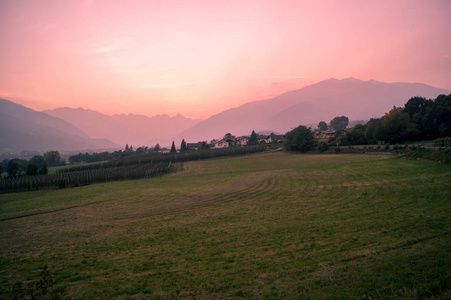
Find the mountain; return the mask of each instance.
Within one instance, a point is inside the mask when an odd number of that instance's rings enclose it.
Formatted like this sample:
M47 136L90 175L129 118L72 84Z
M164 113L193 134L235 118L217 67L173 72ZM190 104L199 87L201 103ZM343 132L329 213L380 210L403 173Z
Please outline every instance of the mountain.
M162 145L171 145L173 136L197 124L201 120L195 120L178 115L174 117L170 117L167 115L160 115L150 118L146 116L130 114L128 115L123 114L119 115L108 116L92 110L80 108L75 109L66 107L42 111L46 114L63 119L81 129L85 132L92 138L105 138L113 141L121 145L130 144L136 147L144 145L154 145L159 142Z
M176 141L183 138L188 141L208 140L221 137L226 133L230 132L234 135L249 135L253 130L257 131L268 130L280 132L286 132L300 125L317 124L321 121L328 122L335 117L343 115L351 119L368 119L382 116L394 106L402 107L411 97L418 96L433 98L440 94L450 94L450 91L418 83L386 83L373 80L363 81L353 78L341 79L330 79L296 90L288 92L271 99L251 102L238 107L227 110L198 123L175 137Z
M0 151L20 151L24 150L33 151L62 150L89 150L117 148L119 146L112 142L104 139L91 139L86 133L65 121L31 109L4 99L0 99Z

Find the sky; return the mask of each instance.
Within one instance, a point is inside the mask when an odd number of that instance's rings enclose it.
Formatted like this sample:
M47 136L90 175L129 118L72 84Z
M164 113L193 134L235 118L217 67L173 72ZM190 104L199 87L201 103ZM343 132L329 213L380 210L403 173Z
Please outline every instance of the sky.
M122 1L100 0L0 0L0 96L36 110L67 107L91 109L106 114L181 115L202 120L222 111L252 101L266 99L328 79L353 77L363 80L372 79L387 82L419 82L451 90L451 0L308 1L300 0L227 0L223 1L209 0Z

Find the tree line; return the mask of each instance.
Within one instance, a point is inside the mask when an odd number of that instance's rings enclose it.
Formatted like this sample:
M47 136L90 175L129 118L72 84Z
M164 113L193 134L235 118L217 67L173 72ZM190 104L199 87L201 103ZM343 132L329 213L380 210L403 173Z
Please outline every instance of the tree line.
M335 135L326 142L317 142L311 129L304 126L299 126L286 134L285 149L292 151L299 151L304 152L312 150L317 146L322 150L331 145L345 146L350 145L361 145L378 143L403 143L408 141L441 139L440 140L447 141L451 135L451 95L440 95L433 99L427 99L423 97L413 97L409 99L403 107L394 107L382 117L378 118L373 118L365 124L358 124L350 129L346 129L349 119L344 116L336 117L332 119L329 125L323 121L319 122L318 127L321 131L325 131L329 129L335 130Z
M15 158L10 160L4 159L0 165L0 172L7 172L7 178L13 178L28 175L32 176L35 175L44 175L48 174L48 167L64 166L66 163L61 157L58 151L49 151L44 153L44 155L37 155L33 156L30 160L26 160Z

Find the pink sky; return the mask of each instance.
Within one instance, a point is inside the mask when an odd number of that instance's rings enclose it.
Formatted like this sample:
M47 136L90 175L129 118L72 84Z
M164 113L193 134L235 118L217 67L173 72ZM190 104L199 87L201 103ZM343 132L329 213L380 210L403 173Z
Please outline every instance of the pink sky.
M165 113L171 115L181 114L194 118L207 118L214 114L250 101L264 99L326 79L353 77L364 80L373 79L388 82L420 82L451 90L451 0L316 1L244 0L111 1L1 0L0 5L0 97L11 100L37 110L65 107L84 107L108 114L133 113L151 116Z

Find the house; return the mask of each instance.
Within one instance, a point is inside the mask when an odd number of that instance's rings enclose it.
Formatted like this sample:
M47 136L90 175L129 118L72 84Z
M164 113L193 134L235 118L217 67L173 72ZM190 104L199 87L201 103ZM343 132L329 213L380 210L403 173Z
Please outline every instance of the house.
M248 145L249 139L249 137L245 136L241 136L236 139L236 145L237 145L242 147Z
M283 135L277 135L273 133L272 133L266 138L265 142L268 143L283 143L285 140L285 136Z
M189 143L185 144L187 145L187 150L197 150L207 148L206 146L206 142L198 142L196 143Z
M267 137L266 135L262 135L258 134L257 136L259 144L260 143L266 143L266 139Z
M227 138L223 140L228 143L228 147L231 147L236 145L236 140L235 138L231 139L233 138Z
M212 148L215 149L221 148L225 148L229 147L229 143L223 139L219 140L217 140L212 143Z
M314 134L316 139L328 139L336 136L336 131L332 130L328 130L326 131L315 131ZM340 130L340 135L345 135L347 134L347 130L344 129Z
M335 131L331 130L326 130L328 131L315 131L314 134L316 139L327 139L331 138L335 136Z

